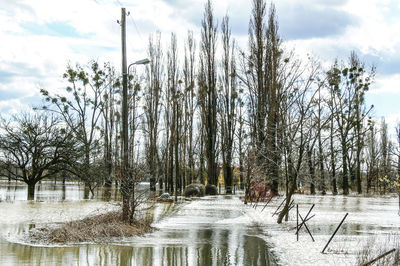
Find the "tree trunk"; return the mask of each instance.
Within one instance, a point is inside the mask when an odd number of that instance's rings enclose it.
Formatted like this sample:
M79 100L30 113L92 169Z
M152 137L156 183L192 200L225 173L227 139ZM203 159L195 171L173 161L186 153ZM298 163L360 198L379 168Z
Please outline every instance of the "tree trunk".
M108 188L111 188L112 184L112 166L111 157L111 153L110 151L108 155L107 153L107 160L106 164L107 170L107 176L105 181L104 186Z
M156 178L152 175L150 178L150 191L156 191Z
M122 217L123 221L129 221L130 217L130 197L126 195L123 195L123 200L122 213Z
M315 195L316 194L315 187L315 182L314 184L315 176L315 170L314 165L312 159L312 149L308 148L307 150L308 160L309 172L311 180L310 189L310 193L311 195Z
M174 179L173 181L174 173L174 142L176 141L175 132L175 112L173 109L173 116L171 124L171 131L169 147L169 189L171 193L174 192L174 187L176 184L174 186Z
M215 149L213 142L213 139L214 137L210 131L209 130L207 153L206 152L207 158L207 180L209 184L216 185L216 176Z
M62 200L64 201L66 198L66 189L65 182L62 186Z
M104 193L103 198L104 200L109 201L111 198L111 186L107 186L105 185L104 189ZM64 185L63 188L65 187Z
M334 139L333 141L334 133L334 123L333 118L331 118L330 135L330 152L331 158L332 184L332 191L333 195L337 195L338 193L337 189L336 176L336 171L335 156L334 145L333 147Z
M243 164L243 159L240 159L239 162L239 170L240 168L239 172L240 171L239 175L240 189L244 189L244 180L243 169L244 171Z
M289 157L288 162L290 171L289 175L291 176L290 179L291 179L290 186L288 193L286 196L286 201L283 209L279 214L277 221L278 224L281 224L283 219L288 212L290 206L289 205L291 201L292 196L294 193L296 189L297 185L296 186L297 180L296 174L293 171L293 165L291 160Z
M28 183L28 192L27 199L30 200L34 200L35 190L35 183Z
M355 175L357 186L357 190L358 194L362 194L361 173L361 151L363 147L362 141L362 137L363 137L361 132L362 120L360 117L361 109L360 111L361 99L360 93L357 89L356 96L356 134L357 142L356 140L357 145L356 150L356 171Z
M84 189L84 199L89 199L89 195L90 191L89 186L88 187L86 183L85 182Z
M250 200L251 200L250 197L251 178L252 173L251 172L251 160L250 155L248 152L247 159L247 169L246 180L245 191L245 195L244 204L247 204L247 201Z
M151 141L150 146L150 185L150 191L156 191L156 176L157 174L155 162L156 156L157 151L156 150L157 148L154 142L155 141ZM151 139L153 139L152 137Z
M324 195L326 194L325 176L324 165L324 160L322 142L322 125L321 127L322 112L321 99L322 101L321 94L321 87L318 91L318 149L319 147L318 155L318 159L320 174L320 186L321 194Z
M175 118L176 126L175 131L176 129L175 136L174 150L175 152L175 197L176 199L177 195L178 188L181 189L181 183L179 167L180 163L179 165L179 134L178 129L179 131L178 115L179 109L177 105L176 107L176 111Z
M200 169L199 167L200 182L201 184L205 184L204 171L204 165L203 148L204 147L203 140L203 136L201 136L200 153Z
M361 147L359 147L357 153L356 170L356 176L357 188L358 194L361 194L362 192L361 169L361 154L360 156L361 151Z
M342 160L343 164L342 171L342 181L343 195L347 195L349 194L348 175L347 158L346 159L347 153L346 143L342 142Z
M232 168L228 165L226 165L225 168L226 175L225 178L225 188L226 194L232 194Z

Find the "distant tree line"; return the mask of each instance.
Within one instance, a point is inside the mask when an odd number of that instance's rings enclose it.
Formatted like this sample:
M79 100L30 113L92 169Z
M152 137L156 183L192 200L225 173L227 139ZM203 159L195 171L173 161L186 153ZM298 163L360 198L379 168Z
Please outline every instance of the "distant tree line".
M150 178L150 189L154 191L157 185L166 191L180 193L189 183L198 182L217 185L219 173L223 172L227 194L232 192L234 169L238 169L240 185L248 190L251 180L267 184L275 195L284 191L287 196L286 204L278 219L280 223L286 214L292 194L307 187L312 194L328 192L348 194L352 191L359 193L384 193L399 190L400 160L400 124L397 128L397 143L389 138L386 121L371 118L371 107L366 107L365 96L374 80L375 69L367 67L353 51L347 61L336 61L327 69L313 58L302 59L292 50L287 48L279 33L277 14L273 3L268 9L264 0L253 0L249 24L248 47L240 48L233 39L228 14L220 22L214 16L211 0L205 6L201 27L200 41L195 39L193 32L189 31L182 47L179 48L177 36L172 33L164 51L160 32L150 36L147 52L150 62L143 75L134 70L129 77L129 160L132 168ZM40 90L46 102L38 114L1 122L1 159L6 169L12 164L25 174L11 176L29 184L62 170L81 179L92 192L99 185L109 186L120 179L121 143L121 75L108 63L101 65L92 61L86 66L68 66L64 78L68 84L64 92L56 93L44 89ZM34 148L16 152L13 147L32 141L30 134L42 135L41 130L46 130L46 135L53 144L45 144L46 140L34 145L47 145L49 151L36 153ZM33 178L28 178L26 172L33 172L38 162L34 156L51 161ZM29 157L33 158L24 163L19 159ZM13 128L10 123L20 125ZM141 177L135 173L135 180ZM11 136L21 136L14 140Z

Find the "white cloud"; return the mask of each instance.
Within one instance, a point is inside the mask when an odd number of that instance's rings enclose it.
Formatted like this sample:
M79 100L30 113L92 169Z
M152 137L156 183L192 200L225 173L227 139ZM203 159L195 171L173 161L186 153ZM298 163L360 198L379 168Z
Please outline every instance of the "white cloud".
M390 75L382 76L384 75L379 75L376 80L375 84L371 87L370 94L390 93L395 94L399 94L399 99L400 97L400 73L398 74Z
M355 27L350 30L347 35L350 42L354 43L359 47L362 52L372 54L387 51L391 53L399 53L398 49L396 49L400 41L400 21L398 17L399 8L394 6L395 1L383 0L359 1L349 1L346 7L346 10L359 18L362 22L360 27Z
M2 81L0 75L0 91L10 90L23 95L38 96L37 88L41 86L51 90L61 88L65 85L61 77L68 63L86 63L91 59L97 59L101 61L111 61L118 69L120 65L120 26L116 23L120 18L120 3L127 4L126 9L131 13L127 18L127 41L128 61L134 61L145 57L149 34L159 30L162 34L162 38L167 47L171 32L176 32L178 39L178 50L182 51L185 38L188 30L194 30L195 38L199 39L200 24L203 14L205 0L154 0L150 1L84 0L57 1L51 0L42 0L38 1L20 0L10 1L0 0L0 66L0 74L8 75L6 81ZM351 50L357 50L362 58L378 64L378 73L375 85L371 88L370 95L378 95L384 93L392 94L399 93L400 77L400 19L398 15L400 5L397 1L381 0L364 1L360 0L333 0L327 1L308 0L296 4L307 9L321 21L332 26L314 30L336 29L335 36L329 33L319 32L310 33L312 37L288 41L287 45L296 49L300 56L304 56L308 53L315 54L326 66L338 56L340 60L347 58ZM232 31L242 49L247 49L247 32L252 0L213 0L215 16L219 21L228 12L233 27ZM297 29L306 31L311 29L305 24L306 18L298 13L288 12L289 8L294 6L293 1L283 0L276 1L278 20L282 23L292 23ZM78 36L66 36L27 31L26 25L37 27L51 25L51 23L65 24L76 32ZM15 104L16 99L11 102L0 99L0 109L18 108L28 100ZM345 23L339 14L349 14L356 23ZM390 109L394 116L400 113L400 107ZM327 12L339 17L323 16ZM294 36L281 36L287 40ZM390 69L384 67L390 63ZM371 97L372 103L375 98Z

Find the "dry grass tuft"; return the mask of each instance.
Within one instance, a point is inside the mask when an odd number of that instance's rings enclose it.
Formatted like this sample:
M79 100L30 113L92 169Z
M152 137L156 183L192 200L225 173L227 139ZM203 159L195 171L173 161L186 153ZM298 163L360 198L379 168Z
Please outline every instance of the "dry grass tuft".
M371 265L399 265L400 261L400 234L389 234L384 240L379 242L376 238L369 238L363 248L358 254L357 259L357 265L364 265L380 255L394 248L397 250L394 252L380 259L376 262Z
M50 228L43 229L32 234L32 237L37 240L45 241L51 243L60 243L62 244L67 243L90 242L105 242L111 238L118 237L126 237L142 235L152 230L150 224L151 222L146 220L136 221L132 224L123 221L121 212L111 212L90 217L80 220L68 222L58 228L48 229Z

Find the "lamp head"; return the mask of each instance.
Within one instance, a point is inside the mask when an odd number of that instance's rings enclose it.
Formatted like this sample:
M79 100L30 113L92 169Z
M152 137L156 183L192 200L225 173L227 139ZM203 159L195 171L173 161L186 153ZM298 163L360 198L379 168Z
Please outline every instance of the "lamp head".
M150 63L150 60L146 58L146 59L139 60L133 63L133 64L137 65L135 64L146 64Z

